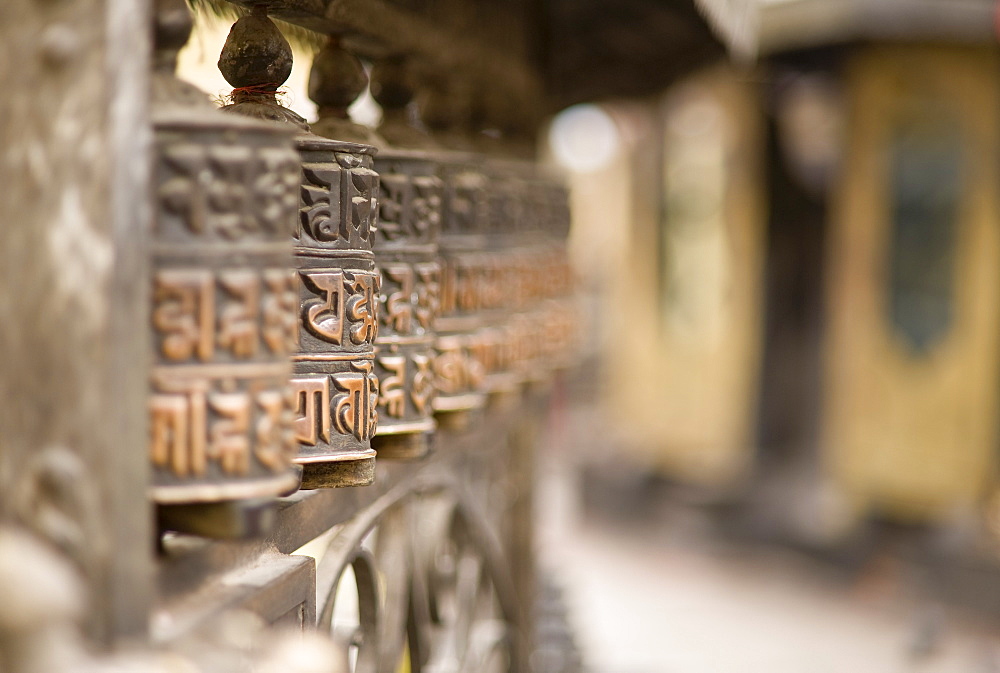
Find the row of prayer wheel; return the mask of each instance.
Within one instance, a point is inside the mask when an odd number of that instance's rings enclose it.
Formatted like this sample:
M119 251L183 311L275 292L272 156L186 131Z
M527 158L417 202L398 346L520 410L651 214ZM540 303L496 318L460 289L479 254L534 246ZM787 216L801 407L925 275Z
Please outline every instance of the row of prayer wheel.
M570 221L566 191L559 181L530 162L492 159L472 152L382 147L312 134L302 119L276 102L275 91L291 70L291 49L260 8L236 22L219 62L221 71L234 88L230 104L219 110L172 74L176 55L190 31L189 16L175 9L158 13L153 102L156 152L150 319L154 352L149 409L154 501L163 505L211 503L278 496L296 490L372 483L375 459L413 460L429 454L435 433L459 430L492 405L517 398L526 387L545 380L571 360L574 321L565 241Z

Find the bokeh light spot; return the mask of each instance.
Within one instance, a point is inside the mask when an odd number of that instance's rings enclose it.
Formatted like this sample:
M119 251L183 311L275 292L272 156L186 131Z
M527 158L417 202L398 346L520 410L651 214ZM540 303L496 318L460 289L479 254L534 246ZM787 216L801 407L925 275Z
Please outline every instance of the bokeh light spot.
M583 104L570 107L559 113L552 122L549 134L549 142L552 153L558 162L569 170L582 173L594 172L604 167L617 155L620 145L620 134L617 126L611 117L599 106L590 104Z

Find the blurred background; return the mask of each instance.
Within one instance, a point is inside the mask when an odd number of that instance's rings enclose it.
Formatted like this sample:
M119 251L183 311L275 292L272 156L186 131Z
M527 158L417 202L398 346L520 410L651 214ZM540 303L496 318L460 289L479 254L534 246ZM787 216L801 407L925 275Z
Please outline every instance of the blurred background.
M574 217L571 250L580 291L582 367L561 383L538 471L539 549L555 611L566 611L587 669L612 673L748 671L1000 671L1000 110L996 4L991 0L565 0L549 3L553 72L559 74L559 57L585 70L561 73L573 102L551 120L538 152L569 176ZM214 64L231 22L204 17L180 58L180 74L210 93L227 89ZM285 102L309 120L316 117L305 90L311 55L297 52ZM379 107L367 96L351 108L356 122L377 124Z

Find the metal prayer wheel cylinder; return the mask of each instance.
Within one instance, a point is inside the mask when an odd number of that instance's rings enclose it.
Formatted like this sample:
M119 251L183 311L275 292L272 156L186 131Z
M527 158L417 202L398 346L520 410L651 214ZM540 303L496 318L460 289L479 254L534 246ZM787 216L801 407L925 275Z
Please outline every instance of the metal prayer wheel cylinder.
M149 403L153 499L160 504L203 503L273 496L295 489L299 477L290 464L295 452L287 383L291 372L290 355L295 350L297 301L289 235L295 219L300 166L288 131L273 124L221 115L215 111L164 107L154 116L156 153L155 182L156 210L151 239L152 269L151 321L154 355Z
M579 347L578 325L580 321L574 293L575 289L574 276L567 249L567 240L571 225L571 215L568 192L564 184L553 178L547 178L541 183L547 195L544 224L551 269L548 302L553 305L548 329L554 344L550 360L552 368L564 369L574 365Z
M533 214L528 197L533 179L533 167L529 164L512 161L492 161L489 170L490 186L489 191L488 248L493 270L486 294L486 332L498 335L490 341L492 355L488 360L486 386L493 399L511 401L521 393L523 383L538 375L535 368L536 353L545 337L538 328L538 306L531 298L531 279L540 273L531 223Z
M526 383L536 384L548 381L553 370L552 359L558 356L556 335L550 329L554 321L555 307L550 300L557 282L554 273L551 243L546 236L545 223L548 206L542 186L542 177L533 165L530 169L530 181L525 189L523 214L517 237L525 244L522 255L528 261L517 314L527 323L526 351L519 363L522 375Z
M518 220L509 220L505 225L507 248L514 256L518 276L511 315L517 342L516 367L524 383L534 386L546 383L556 369L570 365L574 360L574 351L569 339L572 329L574 307L571 292L571 274L566 253L566 238L569 226L569 214L565 188L556 179L534 165L522 164L510 167L521 179L521 204Z
M464 428L473 415L485 405L483 364L476 351L478 332L482 325L481 305L484 253L486 242L486 179L479 167L480 161L473 155L435 154L444 185L439 252L441 267L440 301L435 344L434 377L436 392L432 407L439 422L449 427Z
M532 237L535 242L533 253L535 260L533 264L534 273L530 276L527 292L533 305L538 308L539 347L533 355L539 371L551 373L573 358L568 351L564 336L565 308L569 300L568 275L565 246L565 233L558 229L556 214L557 183L540 174L532 188L530 198L533 215L532 228Z
M303 466L302 488L362 485L373 482L375 453L370 444L378 423L379 380L375 368L375 346L378 329L379 277L372 248L376 237L379 178L373 167L374 147L301 134L296 140L302 163L301 204L295 235L295 252L300 283L299 348L294 357L293 391L296 401L295 435L300 447L295 462Z
M294 436L299 446L295 462L302 467L302 489L367 485L374 480L375 452L370 445L378 420L379 381L375 371L374 346L378 329L377 316L379 281L372 250L377 226L378 175L373 169L374 146L331 140L304 132L295 138L300 160L299 217L293 231L298 282L298 344L293 360ZM292 71L292 48L267 16L267 3L255 3L250 14L240 18L231 30L219 58L219 69L233 87L233 103L222 109L232 113L276 120L291 128L307 132L306 120L276 102L275 91Z
M375 165L380 177L379 226L375 241L375 250L381 277L378 336L375 345L375 369L380 381L379 422L373 444L381 458L419 458L428 453L433 432L436 428L433 405L435 394L435 327L440 299L441 266L437 259L442 199L442 183L435 164L426 153L383 149L377 156Z

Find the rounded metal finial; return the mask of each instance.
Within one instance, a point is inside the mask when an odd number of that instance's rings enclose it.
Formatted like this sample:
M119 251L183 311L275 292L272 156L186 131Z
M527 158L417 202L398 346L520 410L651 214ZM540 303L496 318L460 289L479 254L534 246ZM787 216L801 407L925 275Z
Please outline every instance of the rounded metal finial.
M293 59L290 45L272 21L268 18L266 7L257 5L249 15L240 18L233 26L227 38L218 62L219 69L228 82L237 89L252 87L273 92L286 81L291 72Z
M423 84L418 97L423 122L431 132L433 138L447 148L466 151L474 149L471 126L471 91L467 84L461 82L449 81L439 78L428 78Z
M312 131L318 135L337 140L380 146L386 141L369 127L352 121L348 109L368 86L368 76L359 58L344 48L337 37L332 36L314 58L308 84L309 97L318 104L319 119L312 127Z
M154 8L154 38L155 52L154 61L156 68L172 73L175 68L178 53L188 41L193 27L193 18L185 0L156 0Z
M320 116L332 115L343 119L348 119L348 108L364 91L368 84L368 78L363 65L358 57L342 48L338 39L332 36L323 48L315 56L309 78L308 91L310 96L320 108Z
M390 145L401 148L416 149L438 149L438 145L420 124L418 117L418 106L414 100L416 84L412 71L404 57L391 57L377 61L373 66L371 72L371 90L373 98L379 103L383 111L379 132Z
M373 98L377 101L386 113L404 110L413 98L415 86L412 75L402 58L389 58L378 61L373 65L371 75L371 90Z
M193 26L193 17L185 0L155 0L153 17L154 48L153 61L154 66L151 79L152 100L155 110L163 110L168 107L178 107L209 109L213 107L204 93L195 86L176 77L175 72L179 53L189 39Z
M268 18L266 5L255 5L249 15L241 17L232 27L225 43L218 62L219 71L234 88L231 95L231 104L224 106L223 111L261 119L293 124L305 132L310 129L304 118L279 103L276 97L277 90L290 76L293 60L291 47L274 23Z

